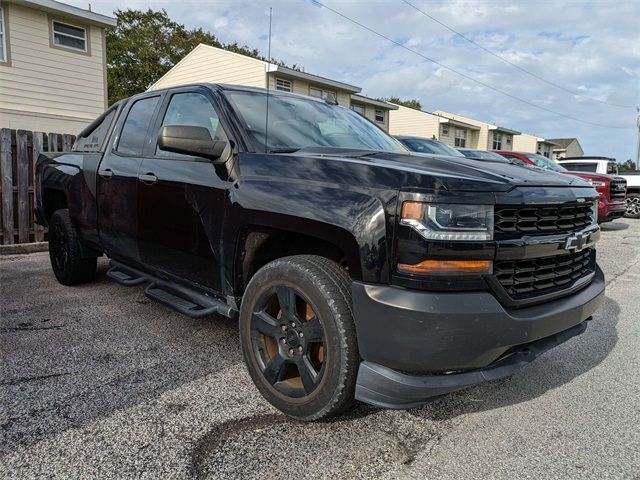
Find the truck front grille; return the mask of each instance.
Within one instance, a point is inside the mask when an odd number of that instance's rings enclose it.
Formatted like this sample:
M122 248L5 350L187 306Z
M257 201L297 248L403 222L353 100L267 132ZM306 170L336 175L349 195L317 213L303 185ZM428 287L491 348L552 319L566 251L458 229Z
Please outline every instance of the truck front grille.
M495 206L494 215L495 235L497 240L512 238L518 238L525 234L531 235L565 233L579 231L592 224L592 202L580 203L574 203L547 205Z
M610 188L610 195L611 199L620 199L626 197L626 190L627 184L626 180L622 179L615 179L611 181Z
M571 287L579 279L592 273L591 262L592 249L588 248L582 251L557 256L518 260L498 261L494 263L494 276L510 297L515 300L520 300L550 293L560 292Z

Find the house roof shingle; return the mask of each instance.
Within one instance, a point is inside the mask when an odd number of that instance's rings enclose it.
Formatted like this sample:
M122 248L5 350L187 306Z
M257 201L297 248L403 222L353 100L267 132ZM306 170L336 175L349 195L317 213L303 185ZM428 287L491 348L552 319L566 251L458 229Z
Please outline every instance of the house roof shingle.
M577 139L575 138L557 138L555 139L547 139L546 138L547 142L555 143L561 149L566 149L573 141L577 141Z

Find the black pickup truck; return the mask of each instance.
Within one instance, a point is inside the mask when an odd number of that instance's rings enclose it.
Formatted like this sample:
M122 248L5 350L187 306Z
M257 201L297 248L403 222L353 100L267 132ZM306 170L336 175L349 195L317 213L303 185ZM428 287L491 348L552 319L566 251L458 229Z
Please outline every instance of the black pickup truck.
M145 294L195 318L215 314L239 318L240 341L250 376L264 397L278 409L298 419L313 420L337 414L357 400L384 407L407 408L425 403L430 398L484 381L505 377L543 352L581 333L604 297L604 275L596 263L594 245L600 234L597 222L598 192L579 178L506 164L410 153L402 145L354 111L321 100L291 94L236 86L201 84L143 93L115 104L80 134L71 153L41 155L37 165L37 220L48 228L52 271L63 285L79 284L93 279L99 255L110 257L108 276L124 285L146 284Z

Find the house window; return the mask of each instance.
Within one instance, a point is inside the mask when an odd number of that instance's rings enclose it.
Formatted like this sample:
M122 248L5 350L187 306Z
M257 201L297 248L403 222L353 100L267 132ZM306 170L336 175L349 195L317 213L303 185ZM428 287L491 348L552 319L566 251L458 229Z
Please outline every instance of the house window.
M511 145L512 141L512 137L510 136L505 136L506 140L506 144L509 145Z
M8 58L7 52L6 37L5 24L4 7L0 6L0 62L6 62Z
M316 87L310 86L309 91L309 95L313 97L320 98L324 100L328 99L331 94L336 101L337 99L337 93L336 91L326 90Z
M52 21L53 45L57 46L86 52L87 48L86 29L84 28L56 21Z
M363 116L365 116L365 106L361 104L353 103L351 105L351 109L357 113Z
M462 129L456 129L455 132L455 139L454 143L455 147L462 147L462 148L466 147L466 130Z
M493 132L493 138L492 149L495 150L502 150L502 134L497 132Z
M449 126L445 124L444 123L441 127L441 136L449 137Z
M376 109L375 112L375 121L377 122L384 123L385 121L385 114L384 110L380 109Z
M276 90L288 92L292 92L292 82L289 80L278 78L276 78Z

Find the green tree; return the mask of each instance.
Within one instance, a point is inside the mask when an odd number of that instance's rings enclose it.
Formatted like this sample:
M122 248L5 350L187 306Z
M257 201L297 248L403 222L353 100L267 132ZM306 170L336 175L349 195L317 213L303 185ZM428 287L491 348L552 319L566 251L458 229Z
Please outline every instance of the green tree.
M234 43L226 45L221 42L211 33L199 28L190 30L169 18L165 10L157 11L152 10L142 11L128 9L115 11L117 26L106 33L108 97L110 104L121 99L144 91L156 81L200 43L222 48L251 57L263 59L257 50Z
M382 98L381 100L410 108L418 110L422 110L421 104L419 100L415 99L403 100L397 97L390 97L388 98Z
M624 162L618 164L619 171L631 171L636 170L636 166L634 161L632 159L628 159Z

